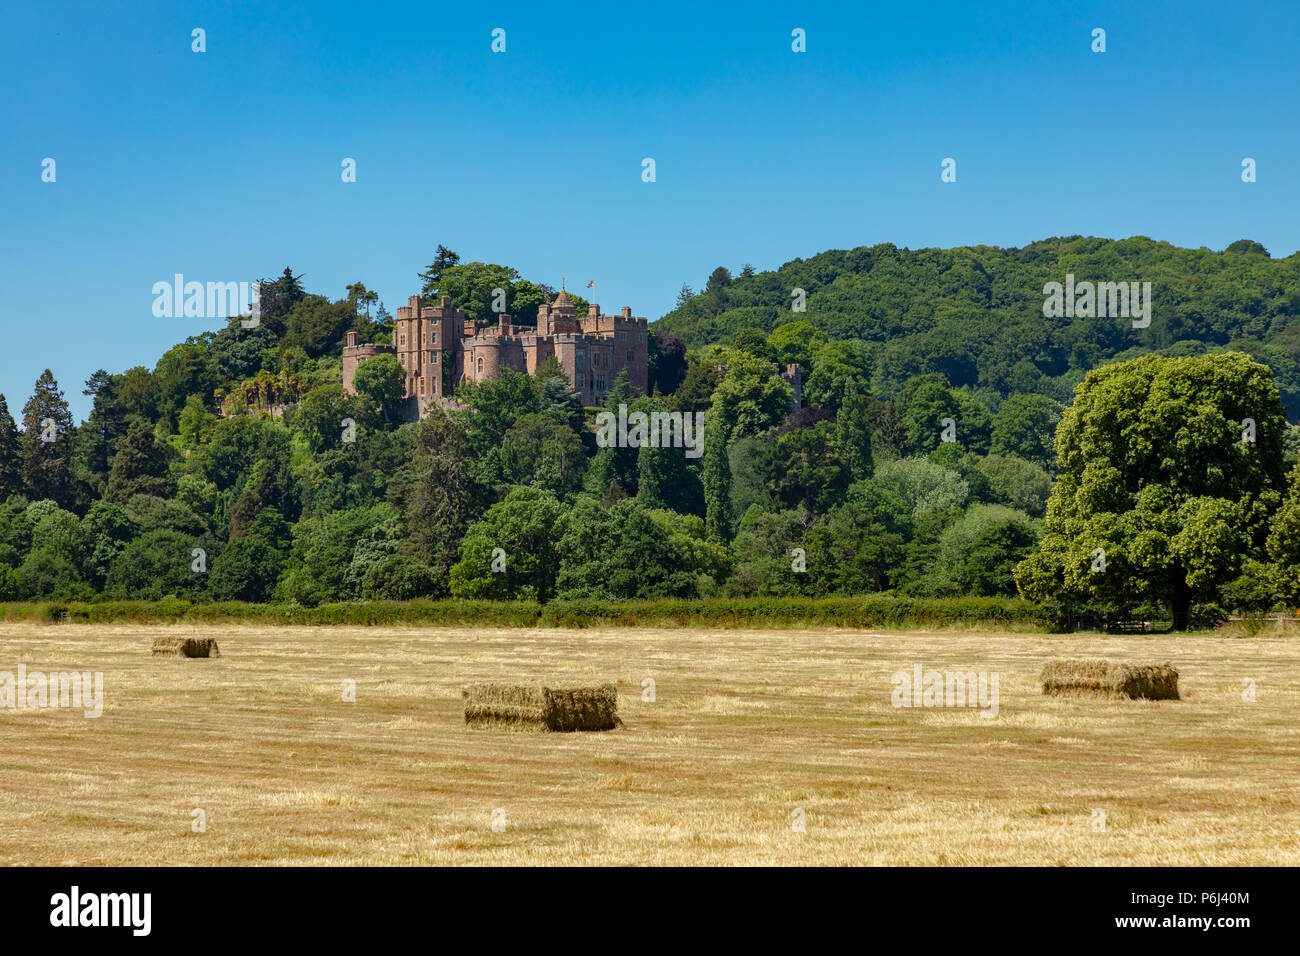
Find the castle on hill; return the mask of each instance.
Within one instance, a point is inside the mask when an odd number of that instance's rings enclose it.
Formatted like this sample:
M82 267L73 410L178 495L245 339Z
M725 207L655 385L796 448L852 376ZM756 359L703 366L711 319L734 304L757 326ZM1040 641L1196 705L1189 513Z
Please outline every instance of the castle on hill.
M442 296L439 306L428 305L420 294L409 297L407 306L398 307L392 344L357 344L355 332L348 332L343 354L343 390L352 395L355 371L361 361L383 354L394 354L406 372L406 405L402 416L412 420L426 416L430 406L448 406L461 381L481 381L495 377L504 368L531 375L547 357L554 357L585 406L603 405L620 372L626 371L632 387L644 395L648 392L647 320L624 307L619 315L601 315L599 305L591 305L581 318L563 289L552 303L539 306L536 327L513 325L510 315L501 315L497 324L467 318L462 310L451 306L449 296Z

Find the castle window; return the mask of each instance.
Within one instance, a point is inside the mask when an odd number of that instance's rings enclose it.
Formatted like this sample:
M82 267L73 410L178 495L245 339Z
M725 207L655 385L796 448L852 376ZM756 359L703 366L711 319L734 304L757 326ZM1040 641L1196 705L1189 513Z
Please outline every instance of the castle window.
M581 389L585 388L585 377L582 375L576 375L576 388Z
M399 344L401 345L405 345L406 343L406 336L402 335L399 340Z
M598 392L604 392L605 388L605 379L601 376L597 376L595 379L595 387Z
M619 331L617 334L618 340L622 340L626 338L626 333L623 331Z
M584 366L585 353L581 352L576 352L576 364L579 368Z
M634 354L631 350L626 353L626 359L629 364L633 364L635 360L634 358Z
M478 356L477 361L477 372L482 374L483 370L483 358Z

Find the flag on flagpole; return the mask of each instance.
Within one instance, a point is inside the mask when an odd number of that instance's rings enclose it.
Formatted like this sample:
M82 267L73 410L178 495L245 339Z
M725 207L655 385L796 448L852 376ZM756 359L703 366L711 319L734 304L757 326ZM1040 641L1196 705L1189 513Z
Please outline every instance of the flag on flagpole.
M587 283L587 288L591 288L595 285L595 280L592 280Z

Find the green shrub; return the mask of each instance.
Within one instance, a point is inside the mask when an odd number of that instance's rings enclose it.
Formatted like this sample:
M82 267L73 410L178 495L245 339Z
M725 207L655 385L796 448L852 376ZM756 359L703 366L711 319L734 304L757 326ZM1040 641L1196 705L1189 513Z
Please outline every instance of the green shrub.
M945 628L995 627L1045 631L1053 624L1049 611L1018 598L910 598L885 594L859 597L776 597L680 599L674 598L613 602L594 599L556 600L544 606L532 601L498 601L461 599L324 603L314 607L222 601L198 603L172 598L160 601L16 602L0 604L0 620L150 623L243 623L272 625L433 626L466 625L509 627L637 627L795 628L804 627L876 628L940 627Z

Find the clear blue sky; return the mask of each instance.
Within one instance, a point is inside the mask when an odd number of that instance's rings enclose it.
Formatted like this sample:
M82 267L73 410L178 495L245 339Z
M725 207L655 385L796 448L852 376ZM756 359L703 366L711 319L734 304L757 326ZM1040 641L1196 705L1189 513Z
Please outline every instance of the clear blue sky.
M1300 3L1284 2L942 2L870 4L745 3L723 12L706 3L555 5L319 2L289 4L7 1L0 11L0 271L5 290L0 385L16 418L42 368L53 369L80 420L89 410L81 385L94 369L152 365L167 347L217 322L152 316L152 284L180 272L197 281L251 279L293 266L309 289L340 297L355 279L378 291L390 311L404 303L440 241L469 259L510 264L531 279L580 288L595 277L601 305L659 318L685 281L699 288L715 265L770 267L827 249L890 241L901 246L1019 245L1052 235L1142 236L1217 249L1243 236L1263 242L1277 258L1295 253L1300 215L1300 125L1298 121ZM1240 182L1242 157L1258 160L1258 183ZM956 158L958 182L940 183L942 158ZM1090 52L1092 28L1107 29L1107 53ZM657 160L657 183L641 182L642 157ZM207 53L191 53L192 28L207 30ZM806 29L808 53L790 52L793 28ZM340 181L343 157L357 160L357 183ZM494 27L506 29L506 54L489 51ZM57 183L41 183L43 158L57 160Z

